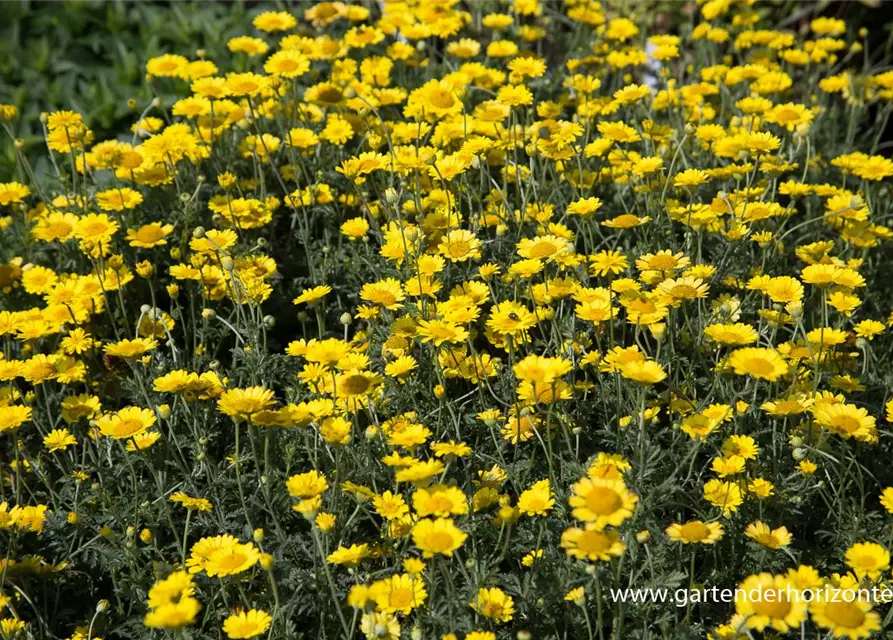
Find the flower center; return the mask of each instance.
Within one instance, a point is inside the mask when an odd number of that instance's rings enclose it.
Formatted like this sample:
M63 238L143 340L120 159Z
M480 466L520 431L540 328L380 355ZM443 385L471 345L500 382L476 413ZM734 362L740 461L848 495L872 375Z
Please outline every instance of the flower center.
M835 625L846 628L857 628L861 626L865 619L865 614L859 607L852 603L844 602L829 602L825 608L825 614Z
M602 487L595 487L588 492L586 499L586 503L589 510L601 516L609 515L617 511L622 505L622 501L619 495L613 489Z

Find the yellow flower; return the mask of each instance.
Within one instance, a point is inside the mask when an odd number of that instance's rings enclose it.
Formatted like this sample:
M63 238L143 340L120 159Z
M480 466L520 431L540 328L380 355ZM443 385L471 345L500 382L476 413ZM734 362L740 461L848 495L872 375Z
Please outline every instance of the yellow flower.
M729 357L728 364L737 375L749 375L753 377L773 382L789 372L789 367L779 352L774 349L750 347L736 350Z
M522 335L536 324L536 316L525 307L510 301L505 301L494 306L487 321L487 327L500 335L512 337Z
M836 404L824 405L814 408L813 414L816 422L822 426L846 439L851 437L864 441L868 441L874 438L876 433L875 418L869 415L866 409L849 404Z
M393 278L389 278L378 282L364 284L361 290L360 295L361 299L389 310L396 310L402 306L402 302L406 296L400 282Z
M614 557L622 555L626 547L619 539L619 535L616 530L598 528L591 523L586 525L585 529L574 527L569 528L563 532L560 543L561 547L565 549L567 555L582 560L597 561L609 561Z
M170 574L167 578L157 581L149 591L148 598L148 604L150 611L145 615L144 623L147 627L154 628L176 629L193 624L201 608L199 601L193 597L195 590L191 576L184 571L177 571Z
M761 545L770 549L779 549L789 545L791 541L791 535L784 526L776 529L770 529L768 525L760 521L756 521L748 526L745 530L745 535L754 540Z
M724 534L724 530L721 524L717 522L713 522L705 523L695 519L684 524L671 524L666 530L666 534L673 540L687 544L697 543L704 544L713 544L720 540Z
M704 486L704 498L714 505L722 510L724 516L728 517L733 512L743 503L743 499L741 490L737 484L716 479L707 482Z
M365 612L360 620L360 630L367 639L392 640L399 640L401 632L401 627L396 617L392 614L384 612Z
M425 588L423 579L409 574L397 574L371 584L369 588L369 596L376 604L379 610L388 613L398 613L409 614L414 609L423 605L427 597L427 592Z
M398 519L408 514L408 508L402 496L386 490L383 494L376 496L373 500L373 504L375 509L378 514L387 520L391 520Z
M308 472L291 476L286 483L288 491L291 496L303 498L314 497L324 492L329 486L325 475L315 470L312 470Z
M156 415L151 409L136 407L126 407L112 414L103 415L96 419L96 426L102 435L119 440L126 440L138 435L145 431L156 423Z
M586 596L584 587L577 587L568 592L564 597L564 600L567 601L572 602L581 608L585 606L585 602Z
M836 598L821 598L811 604L810 611L812 619L820 628L829 630L834 637L858 640L872 636L873 632L881 629L881 620L879 615L872 610L872 604L865 600L859 589L847 589Z
M217 405L220 412L237 420L247 420L254 414L269 408L274 404L273 392L263 387L250 387L243 389L231 389L224 392L217 400Z
M233 536L225 534L220 536L202 538L192 546L190 558L186 561L186 565L190 573L206 572L209 577L235 575L248 570L260 560L260 553L252 543L241 543Z
M851 567L859 578L866 576L873 580L890 567L890 553L879 544L867 542L869 543L857 543L848 548L845 555L846 564Z
M885 487L882 491L880 500L881 504L889 513L893 513L893 487Z
M344 565L351 567L355 567L364 559L369 555L368 545L364 543L357 545L355 544L348 548L342 546L337 549L327 557L327 561L331 564Z
M471 231L461 230L453 230L445 234L438 247L438 251L448 260L452 262L464 262L470 259L476 259L481 257L481 243Z
M254 27L262 31L269 32L285 31L294 28L297 24L297 20L290 14L284 11L274 12L268 11L260 14L253 19L252 23Z
M324 533L331 531L335 524L336 520L336 516L332 514L323 512L316 515L314 522L319 529Z
M100 192L96 194L96 198L99 208L105 211L121 211L133 209L143 203L143 197L141 193L128 187L121 187Z
M469 603L472 608L485 617L499 623L506 623L512 620L514 613L514 602L513 598L497 587L491 588L483 588L479 589L475 600Z
M725 345L733 345L737 346L751 344L757 341L759 336L755 330L749 325L741 323L732 323L728 324L713 324L705 327L704 334L712 340Z
M370 227L365 218L358 217L356 218L352 218L344 222L340 228L342 234L346 236L352 241L362 238L368 233Z
M696 187L706 183L709 179L709 174L703 170L694 168L690 168L681 172L674 177L673 184L677 187Z
M623 366L620 371L621 376L643 385L650 385L655 384L665 379L667 375L662 366L658 363L652 360L645 360L631 362Z
M6 406L0 406L0 434L15 429L24 423L31 420L32 412L30 407L18 405L8 405Z
M12 182L8 183L0 183L0 206L7 206L14 203L19 203L23 202L24 198L30 195L30 190L27 186L17 182Z
M300 295L293 300L293 304L298 305L304 303L312 305L318 302L326 295L332 291L331 287L327 285L322 285L303 290Z
M745 618L743 625L747 628L762 631L769 626L782 633L798 628L806 618L807 605L803 598L791 597L788 591L790 584L787 578L781 575L774 576L768 572L750 576L738 585L735 598L736 612Z
M256 637L266 632L271 625L272 619L269 614L261 610L252 609L247 612L243 611L239 613L228 616L223 624L223 630L229 639L243 639Z
M554 504L554 499L551 492L549 480L543 480L536 483L522 493L519 498L517 506L520 512L524 515L531 516L545 516L552 508Z
M467 537L466 533L456 527L452 519L446 518L439 518L435 520L425 518L416 523L412 530L413 543L422 551L424 557L428 558L438 555L452 557L454 551L461 547Z
M572 492L569 502L574 517L585 522L590 523L601 529L607 525L618 526L631 516L638 500L637 496L628 489L621 478L590 477L584 477L572 486Z
M173 232L174 226L170 224L162 224L158 222L155 222L142 226L137 229L127 229L127 239L130 245L139 248L151 248L168 244L165 238Z
M103 349L107 355L112 356L129 359L135 359L156 348L158 343L154 338L137 338L132 340L126 339L120 340L119 342L105 345Z
M62 450L63 451L69 447L77 444L77 439L66 429L54 429L44 437L43 442L48 451L53 452Z
M192 497L179 490L169 496L169 501L180 504L190 510L196 510L204 512L211 512L213 508L211 502L205 498Z

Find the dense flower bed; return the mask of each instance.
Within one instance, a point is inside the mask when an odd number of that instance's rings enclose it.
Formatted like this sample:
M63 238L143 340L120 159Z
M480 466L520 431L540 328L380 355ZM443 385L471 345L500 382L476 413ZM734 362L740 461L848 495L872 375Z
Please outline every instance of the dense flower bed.
M65 109L41 117L52 175L37 177L20 140L15 175L0 183L0 442L3 466L0 488L0 635L4 638L525 638L868 637L889 623L892 605L866 591L889 580L893 502L890 304L891 160L879 153L893 98L893 74L866 49L867 33L825 16L775 29L761 3L709 0L659 34L590 0L486 2L307 3L290 13L257 8L223 61L180 50L144 61L154 101L135 105L132 130L98 141L81 114ZM726 602L623 602L615 591L643 587L701 589L717 586L765 595ZM796 595L825 586L845 597L806 603ZM13 139L17 108L0 104L0 123Z

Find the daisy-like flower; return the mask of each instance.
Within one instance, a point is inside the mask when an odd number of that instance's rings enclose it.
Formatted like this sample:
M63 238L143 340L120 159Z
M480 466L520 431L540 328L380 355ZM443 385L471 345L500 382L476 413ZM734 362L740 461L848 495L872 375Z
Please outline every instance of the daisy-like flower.
M721 524L717 522L711 522L705 523L698 520L694 520L681 524L672 524L666 529L666 533L670 539L687 544L714 544L722 538L724 534L724 530Z
M271 390L261 387L250 387L242 389L231 389L224 392L217 400L217 405L220 412L237 420L248 420L253 414L269 408L274 404L273 394Z
M789 545L791 541L792 537L785 527L780 527L776 529L772 529L766 524L760 521L756 521L748 526L745 530L745 535L765 547L776 550Z
M190 558L186 562L189 573L198 573L204 571L209 577L237 575L251 569L260 559L260 553L252 543L242 543L236 538L227 534L218 536L202 538L192 545Z
M618 526L631 516L639 497L628 490L622 478L587 477L580 480L572 486L573 493L569 499L569 503L573 510L573 517L602 528L607 525Z
M469 604L473 609L485 617L497 623L506 623L512 620L514 613L514 599L498 587L479 589L476 598Z
M105 211L123 211L133 209L142 204L144 199L141 193L133 189L126 187L104 190L96 194L96 198L99 208Z
M438 555L452 556L454 551L461 547L468 535L460 529L448 518L439 518L435 520L426 518L419 521L412 529L412 536L414 544L421 550L424 557L428 558Z
M810 609L811 616L816 625L831 632L834 637L858 640L870 637L876 631L881 630L881 620L880 615L872 610L872 604L864 599L857 589L851 588L833 598L821 598L811 604Z
M272 621L271 616L264 611L255 609L248 610L228 616L223 624L223 630L227 635L227 637L234 640L241 639L253 638L265 633L270 626Z
M738 586L735 599L736 612L745 618L744 624L746 628L762 631L768 627L784 633L793 628L798 628L801 622L805 620L807 613L807 605L803 598L792 597L788 590L789 582L786 576L761 573L747 578Z
M77 441L76 437L67 430L68 429L55 429L49 432L43 439L43 443L49 452L62 451L66 450L68 447L76 445Z
M118 440L127 440L147 430L156 423L156 415L151 409L136 407L126 407L116 412L98 417L95 422L100 434Z
M321 300L325 296L332 291L331 287L327 285L322 285L303 290L292 302L296 305L304 304L313 305Z

